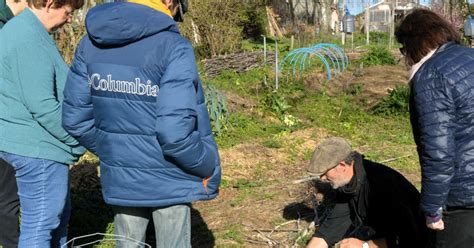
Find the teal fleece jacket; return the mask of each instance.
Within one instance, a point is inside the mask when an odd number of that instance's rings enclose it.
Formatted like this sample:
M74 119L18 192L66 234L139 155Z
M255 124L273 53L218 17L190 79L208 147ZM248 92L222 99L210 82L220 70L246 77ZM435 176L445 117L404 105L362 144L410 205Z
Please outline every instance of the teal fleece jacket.
M62 110L63 92L68 71L68 68L60 54L53 40L34 13L28 7L19 15L8 22L0 32L0 151L6 152L22 156L52 160L61 163L70 164L76 161L86 150L71 136L63 129L61 115Z

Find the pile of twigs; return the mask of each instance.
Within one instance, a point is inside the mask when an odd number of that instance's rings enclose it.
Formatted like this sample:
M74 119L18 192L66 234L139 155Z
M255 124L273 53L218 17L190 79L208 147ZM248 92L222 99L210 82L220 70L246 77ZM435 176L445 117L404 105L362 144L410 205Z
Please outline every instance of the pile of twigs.
M203 60L204 67L204 71L205 75L209 78L213 78L217 76L224 71L232 71L238 73L242 73L251 70L251 69L264 66L265 62L264 54L263 50L258 52L251 52L235 54L228 55L224 55L208 59ZM275 54L272 52L268 52L266 60L267 64L274 64L275 60Z

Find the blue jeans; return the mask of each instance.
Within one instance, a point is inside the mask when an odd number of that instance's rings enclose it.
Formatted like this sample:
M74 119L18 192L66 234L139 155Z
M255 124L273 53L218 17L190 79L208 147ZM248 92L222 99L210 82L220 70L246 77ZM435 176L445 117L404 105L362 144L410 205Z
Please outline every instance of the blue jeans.
M67 226L70 215L70 210L68 165L49 160L26 157L12 154L4 152L0 152L0 159L3 159L12 165L16 172L16 176L21 209L21 218L19 243L18 247L23 248L36 248L59 247L66 243L67 239Z
M155 228L156 242L156 247L191 248L191 230L190 205L175 205L162 208L149 208L129 207L113 206L115 214L114 220L115 226L115 235L122 236L145 243L145 237L150 215L152 216ZM145 247L134 242L126 241L117 241L117 248L128 248Z

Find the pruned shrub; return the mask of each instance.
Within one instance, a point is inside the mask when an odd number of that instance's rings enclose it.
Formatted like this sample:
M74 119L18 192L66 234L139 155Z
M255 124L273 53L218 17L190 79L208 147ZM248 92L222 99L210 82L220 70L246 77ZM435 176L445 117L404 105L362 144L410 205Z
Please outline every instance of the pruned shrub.
M396 88L390 91L389 95L373 108L372 111L374 114L383 115L404 115L409 113L409 106L410 90L408 86L397 86Z
M397 63L393 55L387 48L383 47L377 47L371 47L367 53L360 59L360 62L362 62L364 66L381 65L394 65Z

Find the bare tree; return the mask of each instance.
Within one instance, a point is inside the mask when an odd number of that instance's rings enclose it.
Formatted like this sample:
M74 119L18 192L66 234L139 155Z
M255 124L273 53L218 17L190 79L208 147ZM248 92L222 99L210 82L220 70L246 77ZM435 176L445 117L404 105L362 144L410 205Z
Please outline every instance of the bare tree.
M295 17L295 10L294 5L295 7L293 0L287 0L287 1L289 8L290 14L290 18L292 26L295 26L296 22Z

